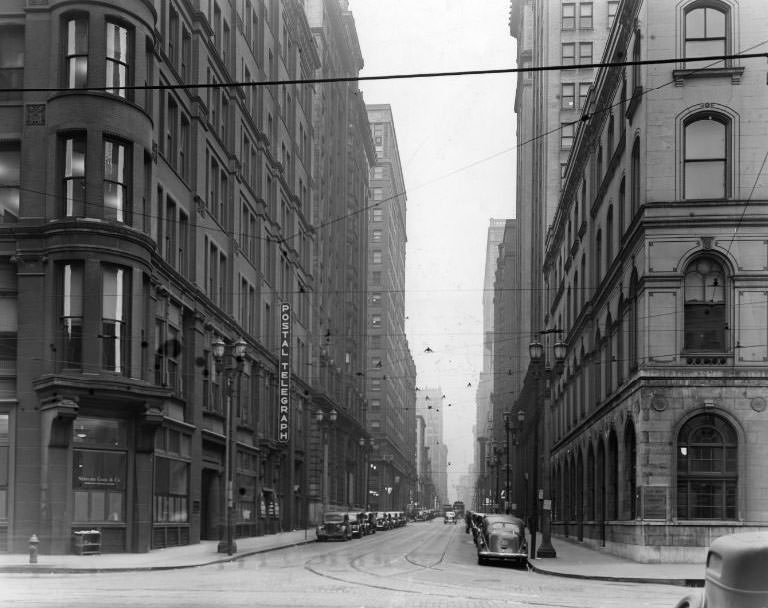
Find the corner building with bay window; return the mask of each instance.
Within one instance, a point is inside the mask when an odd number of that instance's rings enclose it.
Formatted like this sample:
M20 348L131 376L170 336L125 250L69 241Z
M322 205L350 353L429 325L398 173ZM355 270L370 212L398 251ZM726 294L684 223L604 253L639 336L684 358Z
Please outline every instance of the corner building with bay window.
M547 327L561 328L569 350L564 365L552 379L550 467L554 532L643 561L701 561L711 541L722 534L764 528L768 519L768 473L764 466L768 428L768 287L766 135L764 58L732 58L724 61L700 60L696 57L735 54L760 47L768 20L763 2L624 0L619 7L602 62L680 58L678 63L602 67L591 89L564 174L560 202L547 235L544 270Z
M309 392L313 239L311 225L312 89L310 85L218 86L229 82L309 79L320 64L302 3L297 0L194 1L150 0L91 2L9 0L0 7L0 477L0 551L25 551L31 534L39 536L41 553L69 553L79 531L98 530L101 552L131 552L221 538L226 503L224 474L227 404L232 404L234 536L251 536L304 525L307 520ZM279 311L282 302L292 305L290 442L278 443ZM240 336L248 351L236 373L217 373L211 346L220 340L231 346Z

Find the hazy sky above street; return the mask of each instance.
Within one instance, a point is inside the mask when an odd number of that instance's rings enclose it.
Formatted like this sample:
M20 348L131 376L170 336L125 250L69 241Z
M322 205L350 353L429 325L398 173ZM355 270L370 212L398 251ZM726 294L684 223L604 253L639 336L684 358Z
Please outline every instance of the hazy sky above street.
M417 369L417 386L442 387L446 398L443 404L449 465L449 498L455 499L453 487L473 459L472 428L475 422L475 400L478 377L482 364L482 293L487 230L490 218L508 218L514 216L515 119L514 110L515 74L364 82L360 83L366 103L391 104L407 192L406 331ZM514 42L508 30L509 0L350 0L350 9L354 15L365 65L362 75L514 68Z

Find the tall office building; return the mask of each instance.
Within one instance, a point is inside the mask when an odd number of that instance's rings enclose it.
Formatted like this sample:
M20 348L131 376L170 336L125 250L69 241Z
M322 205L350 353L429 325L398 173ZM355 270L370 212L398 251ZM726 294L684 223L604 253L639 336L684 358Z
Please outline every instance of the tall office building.
M321 498L360 505L365 502L364 387L357 373L364 359L365 300L333 301L334 318L316 294L365 292L365 243L337 255L325 270L318 270L324 219L364 210L372 148L365 110L353 84L346 85L343 115L314 147L313 87L307 84L257 84L266 81L310 80L321 72L317 30L311 30L305 12L311 3L287 0L199 3L133 0L7 3L0 8L0 174L0 341L0 550L23 551L34 532L44 553L68 552L77 531L98 530L100 551L140 551L213 539L261 534L306 524ZM328 65L329 73L355 75L362 64L351 18L329 0L325 11L340 23L342 44L330 54L346 62L346 72ZM331 211L323 195L330 169L322 164L312 172L313 155L331 141L345 156ZM330 316L332 334L344 340L332 354L341 370L323 378L317 335ZM321 462L325 445L332 456L329 483L312 463ZM315 413L337 411L336 425L320 424ZM337 265L346 279L333 287L325 283ZM365 235L364 219L338 236ZM225 86L233 82L255 82L255 86Z
M436 503L428 506L432 508L439 507L450 499L447 480L448 460L448 450L444 437L444 418L443 405L445 405L441 388L422 387L417 393L416 406L418 415L426 421L425 440L431 464L431 476L435 492L433 498Z
M366 504L369 439L365 419L366 392L364 371L366 364L366 284L367 250L366 209L368 202L368 175L375 158L363 97L355 81L315 83L313 114L314 129L313 152L313 222L316 244L314 263L314 315L317 338L312 360L313 381L312 454L322 453L322 457L311 460L312 521L317 521L322 509L362 507ZM335 0L307 0L304 5L320 59L317 78L355 77L362 68L363 62L352 15L346 8L346 3Z
M377 466L368 484L376 499L372 503L382 509L403 510L415 500L417 479L415 390L416 370L405 334L405 307L406 195L392 111L389 105L368 105L367 110L376 157L370 173L370 190L371 198L367 212L368 262L368 322L366 330L369 335L365 373L368 402L368 428L375 446L370 459Z
M492 438L493 426L491 399L493 391L494 325L494 284L497 260L499 253L499 245L503 238L506 220L491 218L487 233L482 302L483 318L483 352L482 367L478 381L478 387L476 393L476 414L474 450L474 471L477 476L475 494L483 502L488 494L489 459L493 454Z

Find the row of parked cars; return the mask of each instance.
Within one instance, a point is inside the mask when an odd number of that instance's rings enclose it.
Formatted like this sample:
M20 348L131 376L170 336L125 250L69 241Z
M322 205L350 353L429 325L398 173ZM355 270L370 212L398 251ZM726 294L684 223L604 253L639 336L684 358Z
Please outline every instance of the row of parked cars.
M380 531L389 530L393 528L405 526L407 521L405 513L401 511L377 512L357 512L329 511L324 514L322 523L316 529L317 541L338 540L346 541L355 538L359 538Z
M466 532L472 534L477 551L478 564L482 565L493 562L500 562L511 563L517 566L526 566L528 550L525 532L525 525L522 520L512 515L502 514L487 514L469 511L465 515Z

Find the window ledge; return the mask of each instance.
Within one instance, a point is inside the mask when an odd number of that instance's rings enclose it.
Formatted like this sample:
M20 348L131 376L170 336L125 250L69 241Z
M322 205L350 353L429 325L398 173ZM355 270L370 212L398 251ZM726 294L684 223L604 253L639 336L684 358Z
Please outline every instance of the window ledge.
M733 362L733 355L730 353L684 353L681 354L681 361L687 365L694 366L722 366L731 365Z
M676 86L683 86L685 79L698 78L707 78L730 77L732 84L740 84L745 68L742 66L736 66L732 67L707 68L691 69L677 69L673 70L673 76Z

